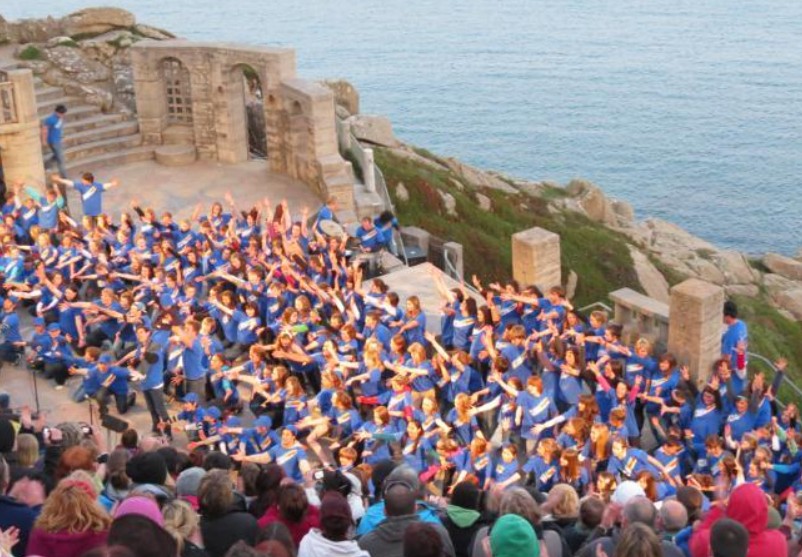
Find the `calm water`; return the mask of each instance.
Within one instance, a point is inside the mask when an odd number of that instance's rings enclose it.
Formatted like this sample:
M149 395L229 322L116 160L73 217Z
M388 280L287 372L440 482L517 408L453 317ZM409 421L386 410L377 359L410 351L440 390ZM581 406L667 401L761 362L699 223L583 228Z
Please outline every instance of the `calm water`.
M577 175L591 179L612 195L632 202L639 217L657 216L671 220L718 244L753 252L772 250L793 253L802 243L797 236L802 209L802 49L802 2L756 0L739 4L726 0L655 2L624 0L507 0L503 2L429 0L273 1L253 0L103 0L135 12L139 21L161 26L190 39L236 41L296 47L300 74L310 78L345 77L361 91L363 111L389 115L400 138L484 167L494 168L527 178L566 181ZM77 0L3 0L0 12L9 19L68 13L87 4Z

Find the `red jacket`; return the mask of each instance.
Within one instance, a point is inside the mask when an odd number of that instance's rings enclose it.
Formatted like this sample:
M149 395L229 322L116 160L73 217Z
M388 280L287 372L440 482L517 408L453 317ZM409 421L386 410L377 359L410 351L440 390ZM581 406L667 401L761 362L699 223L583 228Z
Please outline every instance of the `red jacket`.
M275 522L279 522L285 525L290 532L297 548L304 536L313 528L317 528L320 526L319 517L319 511L317 507L309 505L303 518L300 522L294 523L288 521L281 517L279 510L277 505L272 505L258 521L259 528L263 528L268 524Z
M76 533L61 532L57 533L48 533L38 528L34 528L28 542L26 555L35 555L45 557L79 557L91 549L102 546L106 543L108 532L104 531L100 532L88 531Z
M747 529L749 534L749 544L747 557L784 557L787 553L787 544L783 535L777 530L767 530L768 510L768 505L765 493L756 485L748 483L738 486L732 493L725 511L719 505L711 509L705 517L701 525L694 533L690 541L690 549L692 557L710 557L710 532L713 525L719 518L725 517L737 521Z

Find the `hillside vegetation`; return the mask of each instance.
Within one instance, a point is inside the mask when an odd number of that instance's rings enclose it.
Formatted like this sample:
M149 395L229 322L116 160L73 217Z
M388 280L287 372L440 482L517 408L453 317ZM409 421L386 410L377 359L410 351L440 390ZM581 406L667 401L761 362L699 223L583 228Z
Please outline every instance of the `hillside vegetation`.
M476 274L484 281L509 279L512 271L511 234L535 226L560 234L564 282L570 269L579 276L574 301L578 308L598 301L609 302L609 293L625 286L643 293L630 256L627 237L574 211L557 209L550 201L566 196L561 188L544 188L538 197L522 193L510 193L467 185L443 165L426 164L397 154L387 148L375 148L375 158L385 177L400 222L405 226L418 226L445 240L461 243L464 247L464 268L466 277ZM773 361L785 356L790 362L789 375L795 382L802 382L802 324L788 318L770 304L762 293L758 298L733 296L750 331L750 351L760 354ZM683 274L654 260L671 286L687 278ZM802 401L793 390L786 386L780 393L781 401ZM492 201L490 211L477 205L476 191L486 196ZM454 196L456 216L448 214L443 193ZM763 371L769 369L753 357L750 372ZM438 164L441 160L425 150L416 149L417 153ZM407 195L399 196L400 184Z

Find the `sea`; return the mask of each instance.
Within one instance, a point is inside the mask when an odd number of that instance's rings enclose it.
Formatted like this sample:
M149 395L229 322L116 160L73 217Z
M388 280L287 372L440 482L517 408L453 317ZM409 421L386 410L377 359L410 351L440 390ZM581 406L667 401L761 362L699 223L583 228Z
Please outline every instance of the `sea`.
M350 0L106 0L97 3L127 8L142 22L165 28L187 39L295 47L299 74L308 78L346 78L359 89L362 111L391 117L397 137L443 155L455 156L471 164L528 179L567 182L575 176L590 179L611 196L631 202L638 218L657 217L669 220L718 245L755 254L774 251L793 255L801 246L802 199L802 1L662 0ZM86 0L1 0L0 13L8 19L62 15L86 6Z

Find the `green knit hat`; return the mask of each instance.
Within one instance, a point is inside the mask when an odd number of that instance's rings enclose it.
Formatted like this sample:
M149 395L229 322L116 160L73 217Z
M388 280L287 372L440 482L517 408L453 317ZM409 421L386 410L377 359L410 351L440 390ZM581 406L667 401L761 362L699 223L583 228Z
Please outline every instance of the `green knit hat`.
M527 520L515 514L508 514L499 518L492 527L490 535L490 544L492 557L540 557L540 547L533 528Z

